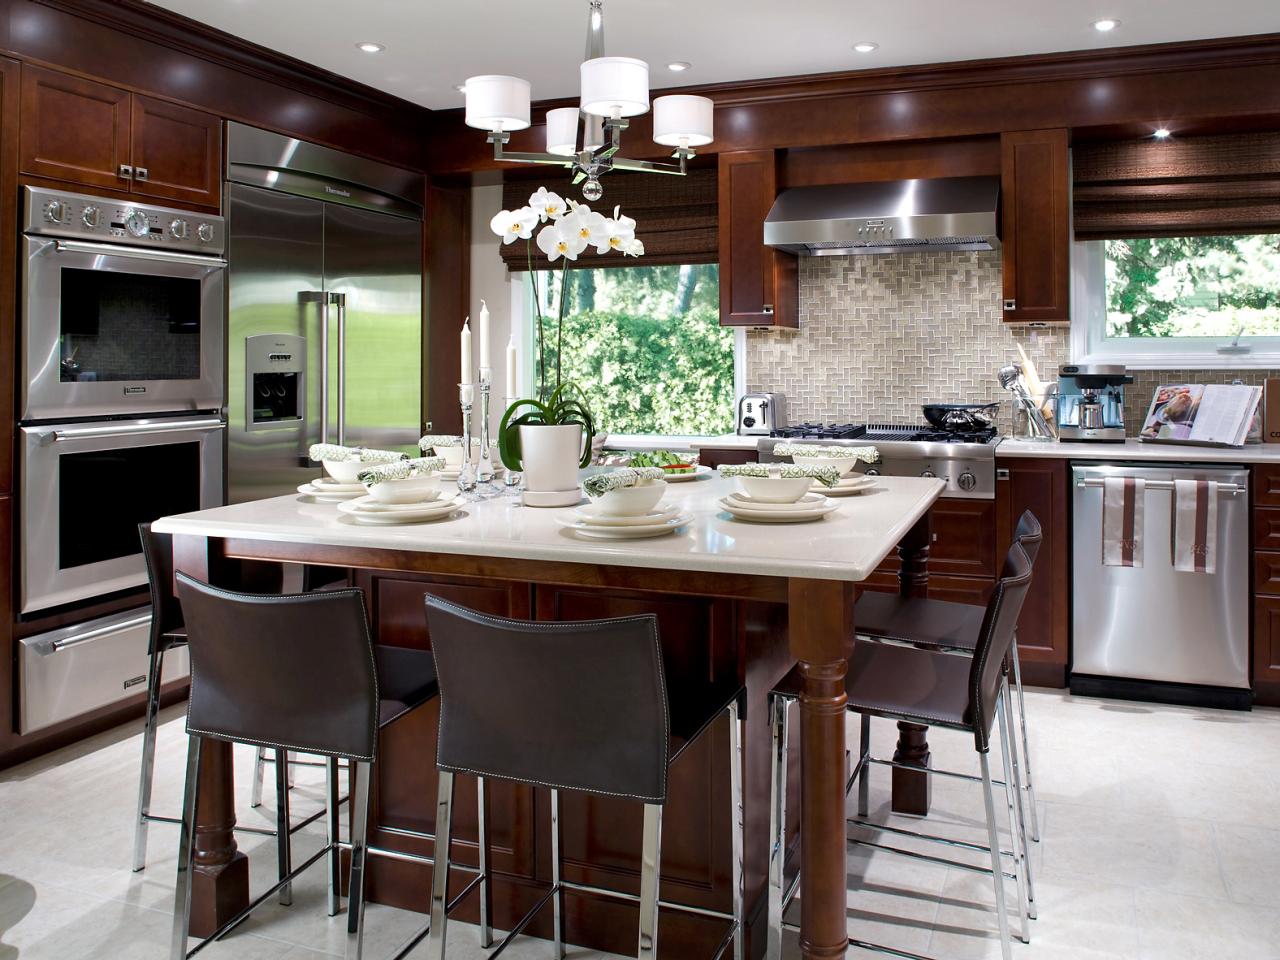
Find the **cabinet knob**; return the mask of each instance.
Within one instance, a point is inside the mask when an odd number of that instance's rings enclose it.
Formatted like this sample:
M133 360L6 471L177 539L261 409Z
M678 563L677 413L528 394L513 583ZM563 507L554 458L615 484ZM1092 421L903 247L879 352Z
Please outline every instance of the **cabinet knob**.
M1006 311L1015 311L1017 308L1015 299L1007 299L1003 301L1003 309Z
M119 164L118 176L123 179L132 179L134 176L134 170L132 166L127 164Z
M770 315L774 314L774 304L764 304L762 307L762 313L765 314Z
M135 179L142 181L148 180L149 176L149 172L147 168L143 167L138 167L135 171Z

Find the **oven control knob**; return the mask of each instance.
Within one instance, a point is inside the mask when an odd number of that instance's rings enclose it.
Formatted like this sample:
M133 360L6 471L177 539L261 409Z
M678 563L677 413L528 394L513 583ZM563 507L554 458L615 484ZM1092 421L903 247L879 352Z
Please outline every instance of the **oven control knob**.
M99 209L93 206L86 206L82 212L81 219L85 227L92 228L97 228L101 222L101 215Z
M61 223L65 221L68 212L66 204L62 201L56 200L51 200L44 207L45 218L54 223Z
M976 487L977 483L977 478L972 472L966 471L958 476L957 483L961 490L970 491Z
M865 475L874 477L877 476L881 476L881 471L877 468L871 467L865 470Z
M188 224L185 220L179 219L174 219L169 225L169 232L172 237L177 240L183 240L187 238L189 230Z
M125 218L125 226L128 233L137 238L148 236L150 227L148 219L146 215L140 211L130 211Z
M923 478L936 478L936 473L930 469L926 469L921 472L920 476Z
M209 242L213 240L214 236L214 228L211 224L205 223L198 226L197 234L200 241L205 242Z

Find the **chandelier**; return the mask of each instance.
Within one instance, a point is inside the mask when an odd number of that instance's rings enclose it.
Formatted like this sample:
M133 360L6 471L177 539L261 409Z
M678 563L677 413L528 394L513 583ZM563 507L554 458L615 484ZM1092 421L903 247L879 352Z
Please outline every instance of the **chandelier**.
M620 158L622 132L629 126L628 118L650 111L649 64L634 58L604 56L602 0L589 0L586 59L580 66L580 106L552 109L546 113L546 153L506 152L511 133L530 127L531 84L524 79L502 75L471 76L464 85L466 125L487 131L487 141L493 144L495 161L552 164L575 170L574 184L584 181L581 194L587 201L596 201L604 194L599 178L612 169L679 175L686 174L686 162L696 154L694 149L712 142L713 100L702 96L668 95L653 99L653 141L674 148L674 164Z

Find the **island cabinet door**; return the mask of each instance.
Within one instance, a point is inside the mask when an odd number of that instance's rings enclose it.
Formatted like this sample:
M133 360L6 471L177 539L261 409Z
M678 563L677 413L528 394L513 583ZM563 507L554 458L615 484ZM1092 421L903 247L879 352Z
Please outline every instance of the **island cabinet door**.
M379 762L374 784L370 844L432 856L431 844L394 833L396 828L433 832L437 776L435 764L438 704L430 703L386 728L379 742ZM368 596L376 643L429 650L424 597L429 593L486 613L523 619L530 616L530 589L527 584L442 577L417 577L407 574L382 575L369 571L357 571L356 582ZM489 794L489 841L494 871L525 878L535 875L534 790L493 780ZM429 910L430 867L375 856L369 860L370 898L406 909ZM455 790L453 856L458 862L476 864L477 817L473 778L458 777ZM510 901L522 895L509 884L494 885L495 923L511 925L523 911L523 904ZM479 919L474 895L459 906L457 916L471 923Z
M1031 510L1041 524L1044 538L1036 558L1032 580L1018 625L1018 646L1027 681L1044 685L1064 685L1069 652L1069 570L1070 532L1068 516L1068 463L1061 459L997 458L996 539L997 557L1002 558L1009 548L1018 522L1024 511Z

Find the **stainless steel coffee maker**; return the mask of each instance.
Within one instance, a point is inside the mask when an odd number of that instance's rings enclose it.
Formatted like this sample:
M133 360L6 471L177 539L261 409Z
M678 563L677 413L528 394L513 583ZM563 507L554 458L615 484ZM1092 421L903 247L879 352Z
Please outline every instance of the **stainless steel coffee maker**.
M1059 440L1073 442L1123 442L1125 438L1124 411L1124 386L1134 381L1123 365L1089 365L1067 364L1059 367L1059 385L1056 416Z

